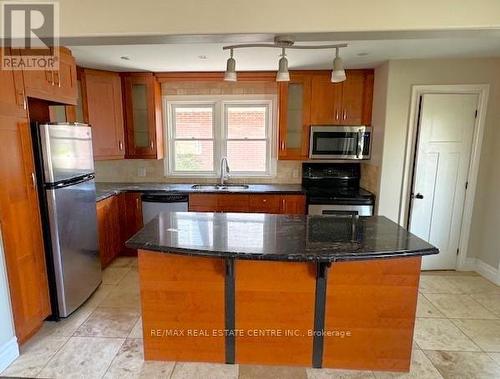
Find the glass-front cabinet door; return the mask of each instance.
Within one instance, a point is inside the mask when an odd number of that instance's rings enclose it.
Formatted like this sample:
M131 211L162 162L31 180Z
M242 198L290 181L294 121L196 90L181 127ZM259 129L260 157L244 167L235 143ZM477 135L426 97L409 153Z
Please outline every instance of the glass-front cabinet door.
M290 81L279 83L280 108L279 121L279 135L278 158L284 160L295 160L306 159L308 155L310 114L311 84L311 78L309 75L297 73L290 73Z
M126 158L159 159L163 157L162 127L161 122L161 112L160 107L161 100L160 87L153 74L132 74L123 75L125 96L126 131L127 137Z

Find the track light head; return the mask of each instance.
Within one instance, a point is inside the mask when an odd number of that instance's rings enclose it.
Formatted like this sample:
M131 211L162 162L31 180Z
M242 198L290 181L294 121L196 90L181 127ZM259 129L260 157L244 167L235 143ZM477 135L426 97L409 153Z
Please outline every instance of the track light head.
M342 59L339 55L339 48L336 48L336 56L333 62L333 68L331 78L331 82L336 83L342 82L346 80L346 75L343 64L343 60Z
M285 50L283 47L281 57L279 61L279 65L277 75L276 77L276 81L279 82L289 81L290 79L288 68L288 61L286 57Z
M231 48L230 53L230 58L228 58L224 78L225 81L237 82L236 63L236 62L234 58L233 57L233 51Z

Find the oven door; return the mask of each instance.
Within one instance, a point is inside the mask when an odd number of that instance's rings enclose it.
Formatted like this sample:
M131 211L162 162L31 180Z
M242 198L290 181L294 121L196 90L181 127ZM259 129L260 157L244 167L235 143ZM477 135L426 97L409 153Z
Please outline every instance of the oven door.
M323 204L310 204L308 207L308 215L330 215L351 217L354 216L373 216L373 205L335 205L331 204L327 205Z
M356 160L369 158L370 150L370 144L371 128L363 126L355 127L346 127L334 126L332 127L318 126L311 127L310 142L310 158L323 159L352 159Z

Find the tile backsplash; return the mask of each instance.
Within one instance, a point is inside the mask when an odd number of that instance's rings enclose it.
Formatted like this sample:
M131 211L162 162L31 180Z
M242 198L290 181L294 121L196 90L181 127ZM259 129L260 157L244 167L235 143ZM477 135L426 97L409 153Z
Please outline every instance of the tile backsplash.
M147 160L131 159L127 160L119 160L95 161L96 182L151 182L174 183L199 183L216 182L217 178L183 177L179 177L165 176L164 160ZM228 182L239 183L263 183L296 184L301 182L301 161L277 161L277 176L268 178L231 178Z

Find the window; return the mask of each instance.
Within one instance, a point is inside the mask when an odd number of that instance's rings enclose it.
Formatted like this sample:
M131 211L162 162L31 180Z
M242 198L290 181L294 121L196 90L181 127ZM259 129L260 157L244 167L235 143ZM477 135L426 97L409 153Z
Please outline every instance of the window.
M168 147L167 175L190 176L218 176L220 172L220 162L223 157L227 157L232 177L270 176L274 175L273 126L273 119L272 115L273 99L269 98L251 99L247 97L231 98L221 96L216 98L199 97L195 99L170 98L166 101Z

